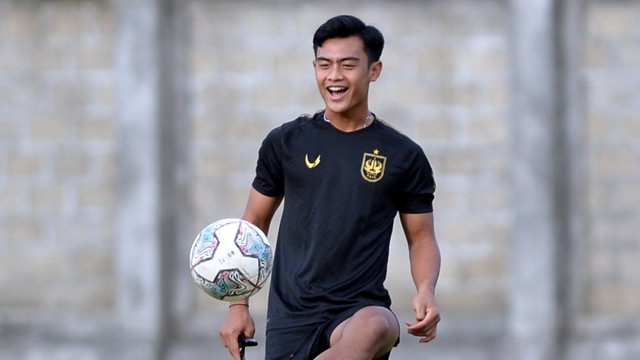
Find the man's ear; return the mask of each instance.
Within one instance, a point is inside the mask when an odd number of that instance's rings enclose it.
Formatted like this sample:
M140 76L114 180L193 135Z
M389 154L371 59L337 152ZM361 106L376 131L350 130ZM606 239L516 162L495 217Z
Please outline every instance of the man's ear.
M383 63L379 60L371 64L369 71L370 77L370 81L372 82L376 81L379 77L381 73L383 67Z

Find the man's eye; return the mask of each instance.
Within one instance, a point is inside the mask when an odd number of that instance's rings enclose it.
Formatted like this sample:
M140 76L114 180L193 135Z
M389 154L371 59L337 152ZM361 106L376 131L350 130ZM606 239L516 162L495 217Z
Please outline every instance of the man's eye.
M352 69L356 67L356 65L354 64L346 63L342 65L344 67L342 68L348 69Z

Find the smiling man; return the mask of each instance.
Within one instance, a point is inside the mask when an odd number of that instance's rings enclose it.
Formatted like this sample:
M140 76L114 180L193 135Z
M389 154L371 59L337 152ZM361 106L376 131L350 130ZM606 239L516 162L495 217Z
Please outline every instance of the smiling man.
M394 219L398 214L409 246L412 277L417 288L412 303L416 320L406 321L407 331L425 344L435 338L440 315L435 298L435 289L440 267L440 254L434 231L433 208L435 185L431 166L419 145L378 118L370 111L368 103L369 85L380 77L383 66L380 58L384 44L383 34L354 16L342 15L330 19L318 28L313 39L315 58L313 62L318 88L326 107L312 116L303 115L272 130L264 140L259 152L255 176L243 217L268 233L273 215L284 199L284 207L278 235L268 305L265 360L294 359L388 359L392 348L398 344L401 327L391 308L391 298L384 286ZM238 336L254 336L255 328L247 300L230 304L228 315L220 329L221 339L235 360L239 359Z

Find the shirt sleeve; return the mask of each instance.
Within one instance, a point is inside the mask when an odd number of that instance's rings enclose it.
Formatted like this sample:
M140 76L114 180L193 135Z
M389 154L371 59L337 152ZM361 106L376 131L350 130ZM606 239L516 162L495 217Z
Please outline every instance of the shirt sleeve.
M424 213L433 212L433 203L436 186L432 168L426 156L420 147L410 159L407 175L400 190L397 201L398 209L401 213Z
M258 157L255 176L252 185L257 191L264 195L272 197L284 196L284 180L282 164L281 128L276 128L270 132L263 141L258 153Z

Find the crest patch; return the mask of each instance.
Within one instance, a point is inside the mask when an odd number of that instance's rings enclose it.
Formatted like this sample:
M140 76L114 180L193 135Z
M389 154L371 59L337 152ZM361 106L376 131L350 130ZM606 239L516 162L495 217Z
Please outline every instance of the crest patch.
M372 153L364 153L361 168L361 174L364 179L369 182L377 182L383 178L387 159L385 156L379 155L379 150L375 149Z

